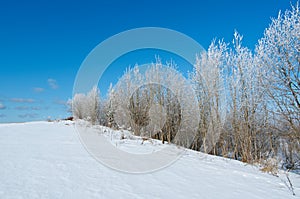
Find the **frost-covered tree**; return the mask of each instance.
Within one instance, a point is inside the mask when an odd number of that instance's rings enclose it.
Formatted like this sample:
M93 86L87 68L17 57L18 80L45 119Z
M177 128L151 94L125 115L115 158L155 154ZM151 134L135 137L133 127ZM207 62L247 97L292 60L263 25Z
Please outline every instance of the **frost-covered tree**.
M126 128L132 129L136 135L154 137L163 141L176 142L186 146L191 144L191 140L188 134L194 132L194 127L197 126L197 117L193 117L193 115L198 115L191 112L197 111L197 107L193 106L194 103L189 99L193 99L192 89L182 75L174 69L174 63L168 63L164 66L158 58L155 63L145 66L136 66L132 69L127 70L114 88L114 94L110 97L111 106L114 110L114 114L113 117L119 126ZM188 123L195 122L195 125L188 125Z
M281 137L289 140L290 162L293 158L292 151L299 151L300 129L300 15L298 2L291 10L288 10L283 13L279 12L278 17L273 19L269 27L265 30L263 38L259 40L256 50L257 55L259 59L259 64L267 69L265 84L266 85L269 97L269 108L273 115L273 131L281 132Z
M73 98L69 104L70 106L71 104L71 108L73 115L73 117L76 119L84 119L86 116L85 109L86 111L86 96L84 94L78 93L79 94L75 94Z
M268 78L270 86L269 89L269 94L274 103L275 108L274 111L281 114L282 117L289 123L291 130L299 133L300 111L300 15L298 3L292 10L288 10L283 14L280 12L277 18L273 19L271 25L266 30L256 49L258 55L261 60L261 64L265 66L268 70Z
M89 93L88 93L86 97L87 97L86 106L87 104L86 110L88 117L93 124L94 124L99 122L100 110L100 92L99 90L95 85Z
M100 105L100 92L99 90L95 85L87 95L81 93L75 94L71 102L72 110L74 118L87 120L93 123L94 124L98 123L100 118L100 110L101 112Z
M107 94L107 100L102 104L103 106L103 121L102 123L107 126L111 128L118 128L117 124L114 117L116 110L116 105L115 101L116 97L114 89L111 83L110 85Z
M194 66L194 69L190 77L193 83L197 98L200 111L200 118L198 134L197 135L192 148L198 150L202 150L205 152L212 152L213 154L217 154L216 148L214 147L220 136L222 129L223 122L225 118L226 108L226 99L224 91L224 82L223 71L224 67L225 55L227 48L227 44L220 40L217 44L214 40L209 47L208 51L202 53L196 57L196 62Z
M197 96L200 112L200 117L199 130L192 148L197 150L225 156L230 156L234 158L249 162L259 159L263 146L266 142L260 142L261 138L265 136L268 114L266 110L266 97L262 79L265 70L257 64L257 57L247 48L242 46L242 36L235 32L234 35L233 45L231 46L222 41L217 42L213 41L208 50L196 57L196 62L194 66L194 70L190 77L193 83Z
M266 114L265 109L265 93L262 87L262 69L257 65L257 61L255 57L248 48L242 46L242 36L236 32L234 34L233 47L228 54L227 65L227 76L226 80L228 88L229 96L228 94L230 111L228 116L230 124L230 130L232 134L231 144L233 145L234 155L235 158L247 162L255 161L259 156L258 145L257 147L258 136L264 132L263 128Z

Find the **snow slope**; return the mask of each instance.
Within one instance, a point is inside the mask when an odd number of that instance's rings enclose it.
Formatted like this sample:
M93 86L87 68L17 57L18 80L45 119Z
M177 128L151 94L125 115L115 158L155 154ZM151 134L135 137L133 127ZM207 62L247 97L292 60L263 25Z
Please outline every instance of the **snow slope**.
M290 174L296 196L291 195L286 177L282 173L277 177L260 172L258 168L236 161L207 155L188 150L178 161L166 168L155 172L144 174L130 174L113 170L99 163L83 147L73 124L69 122L32 122L17 124L0 124L0 198L120 198L210 198L244 198L248 199L269 198L300 198L300 175ZM129 151L135 150L143 152L149 150L153 150L157 147L165 147L156 143L141 144L141 140L132 139L117 140L119 148Z

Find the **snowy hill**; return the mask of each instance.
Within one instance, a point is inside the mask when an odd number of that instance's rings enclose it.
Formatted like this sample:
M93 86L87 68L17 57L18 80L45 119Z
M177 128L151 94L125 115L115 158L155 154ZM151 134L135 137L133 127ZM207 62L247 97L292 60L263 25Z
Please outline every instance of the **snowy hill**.
M87 152L81 143L73 123L69 122L30 122L32 123L9 124L0 124L0 198L131 198L210 198L247 198L251 199L266 198L300 198L300 175L289 174L296 196L292 195L286 176L281 172L278 177L259 171L259 168L236 161L208 155L188 150L178 161L164 169L145 174L131 174L117 171L102 165ZM141 143L142 139L115 139L111 136L111 140L116 146L125 151L136 151L141 153L166 147L157 141ZM117 131L112 135L119 135ZM99 128L103 132L105 128ZM125 137L130 135L126 133Z

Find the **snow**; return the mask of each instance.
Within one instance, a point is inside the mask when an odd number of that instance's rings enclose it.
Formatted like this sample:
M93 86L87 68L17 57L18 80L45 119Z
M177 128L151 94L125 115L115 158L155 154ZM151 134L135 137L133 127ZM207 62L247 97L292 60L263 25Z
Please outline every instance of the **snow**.
M300 198L300 175L289 173L290 178L293 184L296 196L293 196L286 178L281 170L278 177L262 172L256 167L233 160L208 155L188 150L175 162L166 168L157 171L144 174L133 174L117 171L103 165L91 156L84 147L72 122L30 122L32 123L8 124L0 124L0 198L104 198L210 198L243 198L247 199L270 198ZM104 127L93 128L105 135L111 144L122 150L142 154L146 154L167 147L158 141L143 141L137 137L132 136L129 132L111 131ZM119 139L123 132L125 139Z

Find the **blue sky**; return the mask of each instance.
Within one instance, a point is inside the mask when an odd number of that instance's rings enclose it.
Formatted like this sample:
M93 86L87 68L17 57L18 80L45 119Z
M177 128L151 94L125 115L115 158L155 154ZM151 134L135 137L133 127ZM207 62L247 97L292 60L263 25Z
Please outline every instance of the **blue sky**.
M243 44L253 50L257 41L263 34L264 30L270 22L270 17L276 17L280 9L285 10L290 8L290 0L254 0L250 1L224 0L209 1L205 0L165 1L152 0L118 1L114 0L100 1L60 1L56 0L22 1L10 0L12 1L0 1L0 122L18 122L36 120L45 120L49 115L52 119L69 116L64 103L72 96L73 82L80 65L90 51L102 41L118 33L129 29L141 27L161 27L173 29L192 37L206 49L213 38L224 38L225 41L230 42L235 28L244 36ZM124 62L115 62L125 64L117 69L112 68L106 72L103 85L103 93L106 92L106 87L110 82L115 82L125 67L140 62L132 55L127 57ZM148 58L155 60L151 52Z

